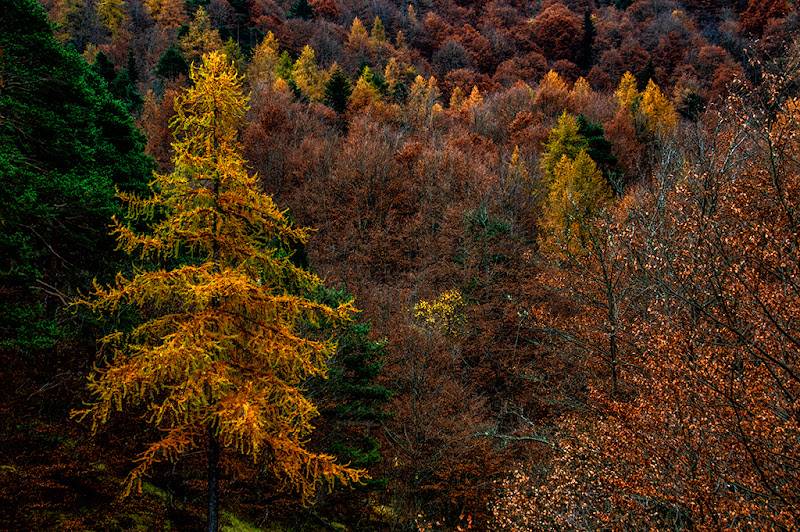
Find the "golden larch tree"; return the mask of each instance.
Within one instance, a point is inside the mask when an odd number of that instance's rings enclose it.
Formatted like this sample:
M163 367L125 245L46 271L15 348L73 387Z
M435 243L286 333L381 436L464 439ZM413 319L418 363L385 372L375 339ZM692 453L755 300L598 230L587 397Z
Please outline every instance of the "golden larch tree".
M212 27L210 18L206 10L201 7L197 11L193 20L189 25L188 30L184 36L179 40L181 50L188 63L200 63L202 56L207 53L221 49L223 44L217 29Z
M542 234L541 244L542 248L561 254L580 255L585 247L587 238L592 229L592 221L597 212L610 200L611 194L606 181L586 151L582 149L573 160L565 154L554 170L552 179L548 185L548 193L544 206L542 218Z
M350 96L348 107L352 113L356 113L381 99L381 96L376 87L373 85L374 75L369 67L365 67L354 88Z
M462 89L460 86L456 86L453 90L449 102L449 108L455 110L459 110L465 104L466 98Z
M315 53L310 46L306 45L294 65L293 70L292 77L299 88L313 101L319 101L324 98L325 90L325 85L328 80L328 76L327 72L318 68Z
M662 137L673 132L677 124L677 113L669 100L651 79L642 93L637 92L636 79L627 71L621 81L615 93L620 108L625 112L629 112L638 131L649 137Z
M259 190L256 177L248 173L238 139L249 99L241 91L241 80L220 52L211 52L190 74L195 86L176 99L176 115L170 123L176 136L173 174L155 176L151 198L119 193L127 208L126 219L112 222L121 249L141 260L131 277L118 276L113 286L96 286L92 295L79 303L106 317L126 307L138 310L139 324L128 331L116 331L101 339L103 361L88 380L95 401L73 415L91 419L95 431L115 412L134 407L147 409L146 420L158 428L158 438L147 446L127 480L125 493L141 488L141 479L156 462L175 459L189 451L206 446L209 463L209 530L217 529L217 465L221 447L264 462L307 500L321 481L357 482L362 472L339 465L330 456L307 451L304 446L318 410L303 393L302 383L312 376L325 376L327 359L335 349L333 342L301 334L318 325L335 326L347 321L354 310L349 302L334 309L303 297L320 287L320 278L292 264L288 246L307 241L307 229L294 228L270 197ZM143 233L134 229L143 223L149 228Z
M562 161L562 157L566 156L571 160L575 159L580 151L586 147L586 141L578 131L579 127L576 118L564 111L559 118L558 123L549 133L547 142L545 143L541 161L541 167L548 182L555 180L555 170L557 165Z
M352 23L347 42L347 48L351 50L358 50L367 48L368 38L368 34L366 28L359 18L355 17Z
M264 80L271 84L277 76L277 69L279 62L279 43L272 32L268 32L260 44L255 49L252 59L248 68L248 77L251 84L258 80Z
M376 16L373 22L370 36L372 40L378 43L382 43L386 41L385 28L380 18Z
M671 133L675 128L677 124L677 113L672 104L655 83L651 79L641 97L640 111L646 128L651 134L662 136Z
M421 76L417 76L410 89L405 112L407 122L415 128L421 128L430 126L438 108L440 111L441 107L437 102L440 96L437 81L434 77L430 77L427 81Z
M622 108L630 110L639 97L639 94L637 90L637 82L634 76L630 72L626 71L621 80L615 93L619 106Z
M100 0L96 5L96 10L103 23L110 31L115 36L125 16L124 11L125 6L123 0Z
M471 109L479 105L483 102L483 98L477 86L473 86L472 90L468 99L466 100L465 105L467 108Z

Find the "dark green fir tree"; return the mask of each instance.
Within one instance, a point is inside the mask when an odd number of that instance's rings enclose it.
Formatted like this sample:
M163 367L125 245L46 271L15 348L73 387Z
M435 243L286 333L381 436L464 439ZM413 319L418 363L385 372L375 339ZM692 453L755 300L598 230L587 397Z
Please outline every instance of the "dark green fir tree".
M339 115L343 115L347 110L348 103L353 89L348 79L343 73L340 68L337 67L332 74L325 86L325 91L324 104L336 111Z
M618 159L613 153L613 143L605 138L604 128L601 124L590 121L582 114L577 117L576 121L578 125L578 134L586 140L584 147L587 153L601 171L611 187L617 192L620 185L617 181L615 171L618 163Z
M94 63L91 68L95 72L107 83L109 91L114 98L122 102L128 112L133 113L139 110L143 104L143 98L135 89L134 82L127 68L118 72L109 57L104 52L98 52Z
M117 76L117 72L115 66L108 56L103 51L98 52L92 65L92 70L98 74L109 86Z
M0 0L0 149L0 224L0 348L25 352L54 345L63 332L57 318L66 298L77 289L88 289L93 278L110 272L116 256L114 239L107 234L108 219L120 209L115 198L115 187L145 193L154 164L143 152L145 140L120 102L111 96L106 82L71 47L63 48L54 40L52 25L36 0ZM113 65L102 65L103 77L115 75Z
M320 405L320 412L335 433L329 450L342 462L349 462L351 466L368 470L381 461L378 442L373 433L380 429L380 422L389 416L382 408L391 397L391 391L378 383L386 354L384 342L370 339L371 323L356 319L337 333L338 349L329 363L328 379L322 382L322 393L326 398ZM316 296L320 302L327 305L350 300L353 296L345 289L323 289ZM366 480L364 487L368 489L385 487L387 479L373 478Z
M293 19L312 20L315 16L313 6L306 0L296 0L291 6L287 14L287 19Z
M160 58L155 69L156 75L168 80L173 80L181 75L188 76L189 70L189 65L181 53L172 44Z
M592 16L591 11L587 8L584 13L582 28L582 37L577 59L577 63L584 73L588 72L591 68L594 62L594 54L593 50L597 33Z

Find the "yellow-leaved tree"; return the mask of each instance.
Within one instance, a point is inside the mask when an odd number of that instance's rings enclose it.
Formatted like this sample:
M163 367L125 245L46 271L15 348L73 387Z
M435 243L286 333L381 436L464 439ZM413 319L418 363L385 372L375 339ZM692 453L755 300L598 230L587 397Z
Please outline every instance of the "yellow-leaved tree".
M251 85L258 80L265 80L270 86L274 82L277 76L277 69L279 62L279 43L272 32L268 32L260 44L256 47L247 72Z
M460 86L456 86L453 90L449 102L449 108L455 110L461 109L465 102L466 98L462 89Z
M662 138L674 132L677 124L677 113L673 105L653 81L649 80L644 92L638 93L636 86L637 82L630 72L626 72L621 81L615 94L621 109L630 112L638 132L652 139L657 138Z
M422 300L411 309L412 315L417 325L434 330L437 330L448 337L457 337L467 325L466 306L462 293L458 290L452 289L441 294L433 301Z
M615 93L619 106L626 109L631 110L639 95L637 88L637 82L634 76L630 72L626 71L621 80L617 90Z
M599 211L603 209L611 199L611 192L605 179L585 150L581 149L573 160L565 153L554 169L552 177L548 184L547 196L543 208L540 244L543 250L559 255L577 256L582 254L593 227L593 220Z
M112 35L116 35L121 23L124 18L124 10L125 6L123 0L99 0L96 4L96 11L102 22L110 31Z
M212 51L216 51L222 49L223 44L218 29L212 27L212 23L208 13L202 6L198 8L193 21L189 23L187 32L179 40L180 48L186 60L190 64L195 63L199 64L203 55Z
M317 101L321 101L325 95L325 86L329 77L327 71L318 69L314 50L306 44L294 65L292 77L297 85L310 100Z
M664 136L674 131L677 123L677 113L668 98L664 95L651 78L645 90L641 95L641 102L640 111L644 118L645 126L653 135Z
M349 320L354 310L349 302L334 309L303 297L319 288L321 279L292 263L289 245L306 242L307 230L293 227L271 198L260 191L255 176L248 173L238 140L248 101L241 88L241 79L220 52L211 52L190 73L195 86L176 99L176 115L170 124L176 136L173 173L154 177L152 197L143 198L120 192L119 197L128 205L126 220L113 220L120 248L140 260L131 277L118 276L113 286L96 286L91 296L79 303L106 317L125 307L138 311L139 325L101 338L103 358L88 382L95 401L73 415L91 419L95 432L114 412L135 407L146 410L145 420L157 427L156 437L138 458L138 465L129 475L125 493L141 488L142 478L156 462L176 459L188 451L206 448L209 464L209 531L218 530L218 465L220 449L241 453L263 462L307 499L320 481L358 482L362 472L335 463L333 457L304 449L317 410L302 390L302 383L312 376L324 376L334 343L302 333L317 325L336 326ZM147 231L136 231L144 223Z

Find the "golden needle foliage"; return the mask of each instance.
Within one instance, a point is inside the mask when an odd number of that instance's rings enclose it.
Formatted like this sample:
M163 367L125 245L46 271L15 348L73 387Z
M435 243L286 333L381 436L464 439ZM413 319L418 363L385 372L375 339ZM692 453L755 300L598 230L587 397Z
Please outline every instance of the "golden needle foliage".
M111 287L96 286L91 297L80 302L101 315L110 315L125 307L138 310L141 323L129 331L117 331L101 339L106 357L88 381L95 402L73 415L91 418L94 431L114 412L140 405L148 409L147 421L157 427L159 436L138 459L139 464L129 476L126 492L141 485L142 476L159 460L172 460L206 442L210 428L221 445L259 460L269 456L269 465L307 499L321 480L357 481L363 472L335 464L332 457L307 451L304 446L317 410L300 387L307 378L326 374L326 361L335 348L333 342L303 337L302 330L315 325L337 325L347 321L354 310L349 302L334 309L314 302L301 295L314 291L321 281L314 275L293 265L286 250L289 243L306 241L308 230L294 228L270 197L260 192L255 176L248 174L238 141L238 130L243 124L249 98L242 93L239 77L220 52L212 52L190 73L194 86L176 100L174 173L155 176L151 198L119 194L128 207L127 221L113 220L120 248L142 260L131 279L119 275ZM148 232L138 233L130 223L146 223Z
M677 124L677 113L672 104L653 81L649 80L644 92L640 93L637 91L635 78L627 71L621 81L615 94L621 108L631 112L637 127L653 136L664 136L673 133Z
M611 194L605 179L585 150L581 150L575 158L571 160L565 153L553 171L554 178L548 183L548 193L543 210L541 247L546 250L573 255L580 255L585 246L588 234L592 229L592 222L596 214L611 200Z

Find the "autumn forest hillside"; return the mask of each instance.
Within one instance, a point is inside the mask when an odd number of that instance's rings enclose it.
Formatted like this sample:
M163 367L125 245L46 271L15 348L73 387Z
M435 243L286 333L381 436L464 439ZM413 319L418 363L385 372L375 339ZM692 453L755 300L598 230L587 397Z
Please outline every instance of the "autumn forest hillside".
M413 0L0 0L0 530L217 530L239 531L404 530L791 531L800 523L800 36L800 10L791 0Z

